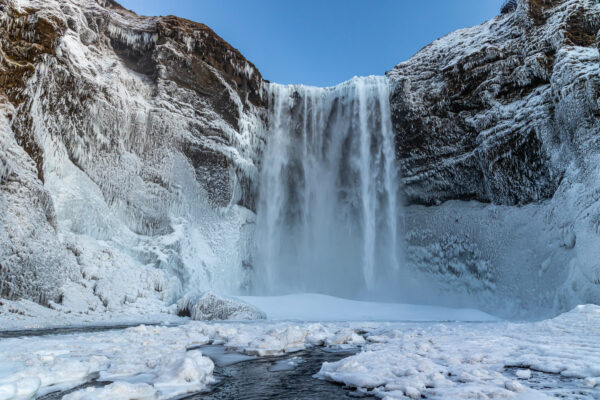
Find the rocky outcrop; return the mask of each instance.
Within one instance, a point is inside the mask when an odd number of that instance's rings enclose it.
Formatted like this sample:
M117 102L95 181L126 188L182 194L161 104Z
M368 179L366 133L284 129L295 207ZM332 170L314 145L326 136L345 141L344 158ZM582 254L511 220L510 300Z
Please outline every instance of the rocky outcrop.
M250 288L257 177L266 134L267 98L262 77L255 67L205 25L175 17L142 17L109 0L0 0L0 298L28 298L58 310L83 314L119 310L175 312L173 304L183 293L200 291L237 292ZM429 301L436 290L460 293L455 302L513 315L534 315L540 310L550 314L583 302L600 303L600 150L600 61L599 52L600 6L594 0L516 0L492 21L442 37L387 74L392 86L390 105L395 134L395 151L401 166L404 212L399 219L407 244L401 269L407 285L398 289L404 299ZM179 310L191 313L191 302Z
M406 211L407 259L416 270L426 274L423 280L439 280L440 285L451 291L462 286L486 309L502 310L497 301L504 298L516 303L507 314L542 315L540 310L565 310L579 303L600 301L600 266L598 262L600 208L598 204L600 142L600 64L597 35L600 28L600 5L592 0L519 0L497 17L479 26L457 31L432 43L407 61L399 64L387 74L393 84L391 99L392 117L396 135L396 153L401 165Z
M600 28L600 13L594 1L551 1L532 0L518 2L517 8L476 27L459 30L432 43L409 60L398 65L387 74L396 86L392 96L393 121L397 134L396 145L403 172L406 195L408 203L431 204L450 199L472 199L499 204L524 204L551 198L558 188L569 161L568 149L578 128L570 109L582 110L577 125L594 123L596 118L598 87L592 76L566 75L595 56L596 34ZM577 82L564 81L569 77L576 78ZM572 100L573 96L580 98L576 105Z
M42 150L30 136L14 130L11 121L16 118L17 108L26 101L22 93L28 78L32 76L38 63L47 55L55 54L58 38L66 28L64 21L56 18L50 13L24 8L16 8L5 2L0 2L0 296L5 298L26 297L44 304L59 297L59 287L73 270L75 262L72 256L61 244L56 232L57 224L55 209L49 193L43 186L41 171L42 165Z
M194 294L190 293L186 295L177 302L177 311L180 316L190 317L194 320L206 321L219 320L249 320L266 319L266 314L253 306L238 299L220 296L210 291Z
M135 302L138 297L170 298L190 284L241 287L245 281L212 273L226 265L243 278L247 254L243 249L253 218L255 179L263 139L260 135L265 116L262 76L249 61L205 25L175 17L142 17L109 0L72 0L66 1L0 0L0 96L2 100L0 131L0 289L3 298L28 298L60 306L59 302L70 302L69 296L94 298L87 303L113 307ZM69 276L81 288L62 290L60 285ZM128 286L148 287L134 296Z

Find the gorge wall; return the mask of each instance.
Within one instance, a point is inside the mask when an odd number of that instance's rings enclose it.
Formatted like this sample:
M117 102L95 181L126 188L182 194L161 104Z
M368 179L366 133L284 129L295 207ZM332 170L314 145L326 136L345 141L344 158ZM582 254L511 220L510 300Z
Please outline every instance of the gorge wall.
M141 17L108 0L0 0L0 296L6 299L30 299L60 310L80 313L129 310L164 310L185 292L210 288L227 293L252 292L259 272L255 226L260 209L263 154L272 135L273 88L249 61L204 25L174 17ZM395 227L402 245L401 277L394 300L450 303L475 306L513 316L544 316L584 302L600 303L600 146L600 65L599 56L600 5L594 0L519 0L517 8L476 27L460 30L436 41L388 72L390 119L399 171L397 204L405 204ZM299 135L298 118L289 129ZM288 95L306 99L307 92ZM324 128L335 114L329 113Z
M1 0L0 5L1 130L0 151L0 290L3 298L27 298L56 307L81 311L113 309L130 304L169 304L190 288L211 288L232 292L247 284L246 242L253 219L253 185L264 139L261 134L265 113L261 74L243 56L204 25L174 17L154 18L139 16L108 0L55 1Z
M442 286L465 286L468 293L491 291L502 294L515 314L527 309L550 310L567 309L579 303L600 301L600 264L598 260L600 224L598 150L600 126L600 65L598 55L600 20L600 7L597 1L578 0L518 1L516 9L475 27L457 31L430 44L409 60L399 64L387 74L395 88L391 97L392 118L396 134L396 149L401 167L406 209L409 264L431 276L438 276Z

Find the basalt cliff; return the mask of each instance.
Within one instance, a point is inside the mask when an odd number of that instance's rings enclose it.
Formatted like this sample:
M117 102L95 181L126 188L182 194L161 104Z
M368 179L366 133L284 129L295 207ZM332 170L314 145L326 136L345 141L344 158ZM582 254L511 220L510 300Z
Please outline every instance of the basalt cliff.
M127 10L111 0L0 0L0 292L2 312L27 313L21 306L31 300L57 312L90 315L108 311L132 313L173 312L173 304L186 293L208 289L231 294L251 292L256 278L254 231L264 148L269 140L270 87L252 63L205 25L176 17L144 17ZM401 265L410 284L398 289L400 301L434 301L447 295L456 305L474 305L506 315L533 316L552 314L586 302L600 303L600 5L595 0L521 0L485 24L457 31L434 42L387 73L395 155L398 165L399 233L403 246ZM422 286L435 291L424 296Z

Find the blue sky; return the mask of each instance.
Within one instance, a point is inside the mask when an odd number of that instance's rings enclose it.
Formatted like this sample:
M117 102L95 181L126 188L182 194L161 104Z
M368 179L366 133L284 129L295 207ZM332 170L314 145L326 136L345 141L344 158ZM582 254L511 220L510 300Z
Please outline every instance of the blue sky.
M206 24L243 54L258 67L265 79L280 83L300 83L319 86L330 86L346 80L356 75L381 75L398 63L405 60L430 42L456 29L476 25L498 14L503 0L169 0L119 0L123 6L143 15L175 15Z

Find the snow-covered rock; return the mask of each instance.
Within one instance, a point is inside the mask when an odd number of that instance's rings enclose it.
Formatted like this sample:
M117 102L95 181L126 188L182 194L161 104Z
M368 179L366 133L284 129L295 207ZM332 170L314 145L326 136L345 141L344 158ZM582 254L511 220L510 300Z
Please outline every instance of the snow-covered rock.
M407 198L410 203L431 204L449 199L472 199L499 204L522 204L552 198L569 163L575 131L592 135L598 120L592 116L598 105L594 99L598 92L597 33L600 28L600 9L594 0L557 0L553 1L519 0L515 12L500 15L478 26L459 30L433 42L410 59L399 64L387 74L395 88L391 98L393 121L397 134L397 149L403 169L403 179Z
M203 321L220 320L247 320L266 319L266 314L254 306L237 299L217 295L211 291L207 291L196 294L187 294L177 302L177 313L181 316L188 316L195 320Z
M416 298L423 290L454 293L459 304L466 302L506 315L536 316L567 310L580 303L600 303L600 266L598 262L600 209L598 205L600 108L600 63L597 35L600 29L600 5L594 0L517 0L514 8L478 26L459 30L435 41L387 73L394 87L391 97L392 118L396 134L396 152L400 163L405 198L407 257L419 289L414 290Z
M261 135L264 117L263 80L255 67L205 25L174 17L141 17L109 0L0 0L0 176L0 297L11 299L24 298L50 305L56 310L84 314L140 308L160 310L191 288L236 292L248 285L249 253L246 249L253 225L254 182L263 141Z
M53 320L98 321L103 313L127 315L172 315L176 312L175 303L184 293L211 290L221 293L246 294L259 277L253 260L257 179L267 136L268 85L250 62L204 25L174 17L141 17L109 0L0 0L0 298L24 301L0 303L2 316L14 322L38 311L28 300L47 305ZM581 303L600 303L600 204L597 200L600 183L599 120L600 69L599 54L600 5L594 0L517 0L514 7L482 25L457 31L436 41L386 74L391 84L390 111L395 134L395 154L401 165L401 196L407 205L387 236L406 243L395 279L379 276L403 302L423 301L478 308L509 316L539 317L553 315ZM374 263L364 262L363 279L373 282ZM362 244L373 254L380 244L372 236ZM385 202L394 210L395 195ZM332 270L329 282L341 274ZM383 216L378 223L397 219Z

